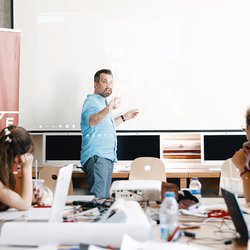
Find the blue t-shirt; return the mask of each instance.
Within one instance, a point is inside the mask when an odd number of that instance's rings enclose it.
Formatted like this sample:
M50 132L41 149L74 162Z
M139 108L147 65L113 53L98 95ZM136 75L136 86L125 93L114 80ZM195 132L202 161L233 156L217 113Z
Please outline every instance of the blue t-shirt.
M115 126L115 122L112 114L110 112L102 121L91 128L89 125L89 120L92 115L101 111L106 107L106 103L104 98L99 95L93 94L89 94L86 99L83 105L81 115L81 130L82 134L81 157L81 166L90 158L95 155L105 158L109 159L112 161L116 161L116 154L117 142Z

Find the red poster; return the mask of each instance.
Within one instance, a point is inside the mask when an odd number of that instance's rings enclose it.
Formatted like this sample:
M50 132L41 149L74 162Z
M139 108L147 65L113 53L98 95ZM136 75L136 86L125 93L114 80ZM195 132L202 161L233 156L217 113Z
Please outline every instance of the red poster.
M19 82L20 60L20 32L12 30L4 29L0 29L0 130L5 127L9 125L18 125L19 111Z

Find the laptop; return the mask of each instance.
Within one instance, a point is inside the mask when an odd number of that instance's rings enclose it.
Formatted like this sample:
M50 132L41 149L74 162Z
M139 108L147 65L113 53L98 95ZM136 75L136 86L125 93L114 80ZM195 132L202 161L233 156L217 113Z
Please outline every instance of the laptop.
M30 209L26 215L27 221L30 222L61 222L62 220L65 206L69 188L72 175L73 167L73 163L68 165L60 168L58 174L54 195L52 207L43 209L44 208L34 208Z
M235 194L223 188L221 188L221 192L227 206L227 207L232 219L232 221L236 230L240 237L240 240L247 241L248 241L249 237L249 234L247 224L244 217L241 209L238 202L237 198Z

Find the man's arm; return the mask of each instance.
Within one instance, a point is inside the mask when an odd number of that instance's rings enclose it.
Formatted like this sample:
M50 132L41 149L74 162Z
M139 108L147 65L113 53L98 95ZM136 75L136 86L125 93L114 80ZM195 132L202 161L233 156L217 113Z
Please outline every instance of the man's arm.
M120 101L119 97L115 97L117 98L112 99L106 107L102 110L97 113L96 113L92 115L91 116L89 120L89 126L92 127L93 127L104 119L112 110L117 109L120 105Z
M136 117L137 116L139 112L138 109L135 109L127 111L124 115L121 115L115 118L115 125L118 126L121 124L121 123Z

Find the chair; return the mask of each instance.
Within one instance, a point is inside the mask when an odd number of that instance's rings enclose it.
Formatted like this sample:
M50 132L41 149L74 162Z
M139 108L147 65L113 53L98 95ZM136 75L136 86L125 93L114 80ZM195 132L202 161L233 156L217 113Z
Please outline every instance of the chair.
M166 182L166 176L164 164L162 160L158 158L152 157L140 157L138 158L137 158L132 162L129 176L129 180L159 180L162 182Z
M224 181L225 179L223 178L232 178L236 179L236 180L238 184L238 196L240 197L244 197L243 184L242 180L240 176L239 170L237 168L232 162L231 158L225 160L221 167L220 183L219 188L220 186L219 194L221 197L221 186L222 188L225 184Z
M49 188L54 194L57 180L57 178L60 167L51 166L47 166L42 168L39 171L39 179L44 179L45 181L44 186ZM73 184L72 180L71 180L69 189L68 194L69 195L73 195Z

